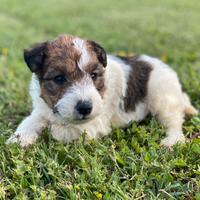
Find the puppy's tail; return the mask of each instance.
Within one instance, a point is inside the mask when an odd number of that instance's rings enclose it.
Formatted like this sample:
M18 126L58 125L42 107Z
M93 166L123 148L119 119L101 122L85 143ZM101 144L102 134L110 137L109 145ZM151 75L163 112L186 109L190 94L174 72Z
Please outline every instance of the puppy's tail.
M189 116L198 115L198 110L194 107L192 106L189 96L184 92L183 93L184 108L184 113Z

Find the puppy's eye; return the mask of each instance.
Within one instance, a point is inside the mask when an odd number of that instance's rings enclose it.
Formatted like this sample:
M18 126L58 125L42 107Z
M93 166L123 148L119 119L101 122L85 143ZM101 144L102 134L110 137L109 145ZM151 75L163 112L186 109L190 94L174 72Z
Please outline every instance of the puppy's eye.
M97 77L97 73L93 73L90 75L92 79L93 80L95 81Z
M63 75L59 75L55 77L54 78L54 82L59 85L61 85L65 83L66 81L65 77Z

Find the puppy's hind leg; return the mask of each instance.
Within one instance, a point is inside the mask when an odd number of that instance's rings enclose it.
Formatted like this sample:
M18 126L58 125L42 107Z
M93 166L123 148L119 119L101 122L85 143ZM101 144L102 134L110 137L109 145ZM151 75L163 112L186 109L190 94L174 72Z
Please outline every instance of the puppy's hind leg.
M156 59L148 57L143 57L146 61L150 63L153 67L149 81L148 88L148 95L147 99L148 105L150 111L153 115L158 116L159 121L166 127L166 133L167 137L162 140L161 144L165 146L170 147L178 142L185 143L185 138L182 131L182 126L184 119L184 114L193 115L198 113L196 109L191 105L189 98L186 93L181 92L183 91L176 73L168 66L160 61Z
M178 142L180 143L184 143L185 141L185 137L183 134L182 130L182 126L184 119L184 105L181 93L180 91L175 92L171 93L170 91L166 91L165 94L161 94L156 96L152 102L151 101L152 105L150 110L152 114L157 116L159 120L166 128L166 138L165 138L161 141L161 145L168 147L172 146Z
M166 105L160 113L159 116L159 120L166 126L167 130L166 134L168 136L161 141L161 145L165 146L170 147L176 143L178 142L183 143L185 142L185 138L182 132L182 125L184 120L184 116L185 114L190 116L199 114L198 113L198 111L193 107L187 94L186 93L182 93L182 98L179 98L179 96L174 96L170 98L166 98Z
M184 143L185 141L185 137L183 134L182 129L182 125L184 120L184 116L182 112L179 110L175 108L173 109L175 110L171 110L171 112L165 111L161 113L160 112L159 119L161 122L166 128L166 136L165 138L161 140L161 145L168 147L170 147L177 143Z
M182 132L182 126L184 119L184 115L190 115L190 116L199 114L198 113L198 111L193 107L187 94L181 92L181 96L179 91L177 89L177 94L172 96L166 96L165 101L165 105L162 110L158 113L159 121L166 126L167 130L166 134L168 136L161 141L161 145L165 146L170 147L176 143L178 142L183 143L185 142L185 138Z

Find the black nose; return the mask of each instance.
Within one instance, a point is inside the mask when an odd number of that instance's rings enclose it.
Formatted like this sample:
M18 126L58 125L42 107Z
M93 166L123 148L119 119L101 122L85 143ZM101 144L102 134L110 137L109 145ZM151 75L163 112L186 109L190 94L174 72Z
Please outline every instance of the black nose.
M89 115L91 113L92 109L92 103L89 101L80 101L82 100L78 101L77 105L75 106L77 107L75 107L79 114L82 114L84 116Z

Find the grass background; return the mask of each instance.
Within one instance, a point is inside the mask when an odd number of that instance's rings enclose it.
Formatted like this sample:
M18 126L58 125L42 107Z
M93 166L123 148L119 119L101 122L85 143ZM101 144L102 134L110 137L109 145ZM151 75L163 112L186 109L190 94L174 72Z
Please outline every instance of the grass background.
M5 141L13 132L22 119L31 112L31 103L28 93L28 84L31 74L23 61L22 55L23 49L36 42L53 38L61 33L70 33L94 40L100 43L108 52L121 54L144 53L159 57L173 67L179 75L184 88L190 95L195 106L200 110L200 0L143 0L139 1L133 0L118 1L110 0L103 1L69 0L37 0L33 1L23 0L0 0L0 199L126 199L200 199L200 139L196 138L185 145L175 146L173 152L159 147L160 140L164 135L164 129L155 120L150 118L139 124L133 123L127 130L113 129L113 134L98 141L85 142L83 137L79 140L67 145L59 144L53 140L46 130L44 135L37 144L27 149L23 149L16 145L5 146ZM200 116L185 121L183 129L188 139L200 131Z

